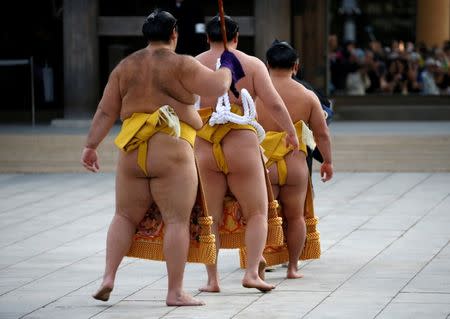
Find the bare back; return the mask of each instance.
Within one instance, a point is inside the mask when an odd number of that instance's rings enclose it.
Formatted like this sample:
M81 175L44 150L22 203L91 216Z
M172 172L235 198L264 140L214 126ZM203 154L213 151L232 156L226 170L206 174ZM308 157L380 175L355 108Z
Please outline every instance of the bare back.
M245 75L236 85L236 87L239 91L244 88L247 89L250 94L254 99L257 96L264 95L264 91L271 91L265 89L269 78L264 64L257 58L246 54L238 50L230 49L231 52L234 53L242 65ZM216 64L221 55L224 50L211 49L195 57L199 62L212 70L216 70ZM217 97L205 96L201 96L201 108L208 107L215 107L217 101ZM231 104L243 105L240 99L235 98L233 94L229 94Z
M308 124L310 123L311 116L318 100L312 91L308 90L302 85L289 77L272 77L272 81L277 91L280 95L284 102L292 119L293 123L295 123L301 120ZM282 129L269 113L263 102L259 99L256 99L256 104L258 115L258 122L268 131L282 131Z
M123 120L129 117L136 112L152 113L162 106L167 105L173 107L180 119L197 129L201 126L201 121L193 106L195 102L195 96L183 86L183 71L190 62L191 57L179 55L168 49L162 48L155 49L145 48L134 53L122 61L113 72L117 72L119 82L120 94L122 98L122 105L119 117Z

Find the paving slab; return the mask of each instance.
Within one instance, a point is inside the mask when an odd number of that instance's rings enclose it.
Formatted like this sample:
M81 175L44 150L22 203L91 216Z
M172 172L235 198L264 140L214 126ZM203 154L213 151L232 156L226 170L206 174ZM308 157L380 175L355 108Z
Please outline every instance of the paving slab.
M125 258L119 270L114 291L106 304L90 298L100 283L104 265L106 232L114 210L114 173L90 174L83 173L39 174L0 174L0 318L78 318L147 318L446 318L450 316L450 234L447 229L450 222L450 173L416 172L409 173L387 172L337 172L334 181L325 184L320 182L317 173L313 175L316 211L320 219L318 228L321 233L322 256L319 260L305 261L300 264L304 279L286 280L286 268L278 267L266 274L267 281L276 285L276 290L266 294L240 286L244 271L239 268L239 256L237 250L221 250L219 259L222 292L217 294L199 293L198 288L205 284L207 276L203 265L187 264L185 276L185 289L208 304L203 307L165 307L167 280L165 263Z

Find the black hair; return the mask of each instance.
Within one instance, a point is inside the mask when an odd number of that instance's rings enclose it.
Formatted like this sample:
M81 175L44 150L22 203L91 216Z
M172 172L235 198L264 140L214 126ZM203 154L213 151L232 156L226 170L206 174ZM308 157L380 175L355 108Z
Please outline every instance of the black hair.
M150 42L155 41L169 42L172 34L173 30L177 28L177 21L173 15L168 12L159 9L155 9L146 19L142 27L142 32L145 39Z
M268 65L272 68L287 69L291 69L299 59L299 56L297 52L291 45L286 42L281 42L276 39L266 53L266 57Z
M218 42L222 41L222 38L220 22L220 17L216 14L206 25L206 32L211 42ZM235 37L239 30L239 25L228 16L225 16L225 20L226 34L227 41L231 41Z

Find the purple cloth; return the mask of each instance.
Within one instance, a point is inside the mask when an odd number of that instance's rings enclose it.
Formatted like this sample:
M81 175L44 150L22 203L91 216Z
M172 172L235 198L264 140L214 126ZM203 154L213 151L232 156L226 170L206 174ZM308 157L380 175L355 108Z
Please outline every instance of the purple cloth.
M237 58L232 52L225 50L222 54L220 58L221 67L225 67L229 69L230 69L232 76L232 82L230 88L231 91L237 99L239 97L239 93L236 88L235 86L238 81L245 76L243 69L241 64Z

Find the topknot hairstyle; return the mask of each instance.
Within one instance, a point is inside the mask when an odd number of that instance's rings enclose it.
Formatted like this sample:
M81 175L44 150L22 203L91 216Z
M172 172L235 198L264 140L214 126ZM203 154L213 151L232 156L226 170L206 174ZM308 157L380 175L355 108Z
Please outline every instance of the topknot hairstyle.
M159 9L155 9L146 19L142 27L142 32L145 39L150 42L155 42L159 41L164 42L169 42L171 36L174 29L177 30L177 21L173 15L168 12Z

